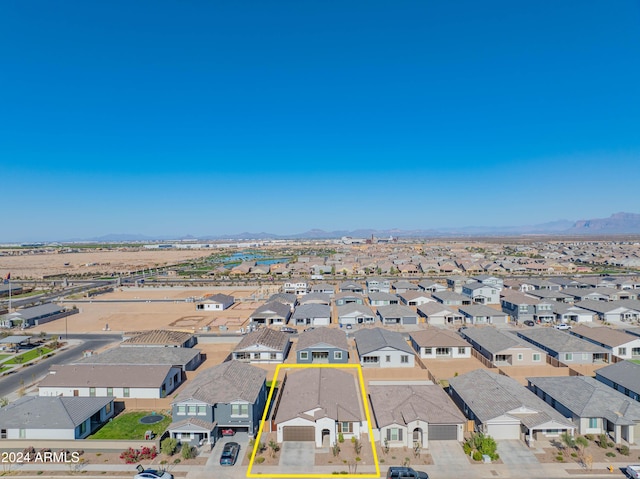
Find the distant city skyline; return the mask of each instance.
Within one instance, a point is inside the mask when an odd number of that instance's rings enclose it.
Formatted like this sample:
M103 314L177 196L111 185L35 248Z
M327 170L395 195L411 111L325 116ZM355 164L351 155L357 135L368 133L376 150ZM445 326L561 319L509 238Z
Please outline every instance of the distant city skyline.
M424 230L472 226L501 227L606 217L620 211L640 213L637 182L640 177L640 3L630 0L607 3L594 1L384 2L170 2L15 1L3 2L0 26L2 74L0 78L0 188L3 194L0 242L60 240L118 234L176 237L265 232L286 235L317 228L327 230L387 229Z

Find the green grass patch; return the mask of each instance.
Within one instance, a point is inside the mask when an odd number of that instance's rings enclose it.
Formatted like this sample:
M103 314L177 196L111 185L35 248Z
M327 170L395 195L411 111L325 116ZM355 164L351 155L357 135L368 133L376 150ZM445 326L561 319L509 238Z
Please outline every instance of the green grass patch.
M273 383L273 381L269 380L271 381L266 381L266 387L268 391L271 387ZM275 381L275 386L278 387L279 385L279 381Z
M632 362L638 364L640 364L640 360L629 360Z
M149 425L140 423L139 420L143 417L151 414L151 411L137 411L129 413L122 413L106 424L94 434L88 437L91 439L135 440L143 440L145 432L149 430L153 431L158 436L164 432L171 422L171 416L164 416L163 420L157 423Z
M0 362L1 362L10 357L12 355L4 354L0 354Z
M5 366L1 366L3 367L0 367L0 373L4 372L10 369L12 369L12 367Z
M38 347L40 348L35 348L24 353L18 355L5 362L5 364L22 364L42 356L49 353L54 350L44 347Z

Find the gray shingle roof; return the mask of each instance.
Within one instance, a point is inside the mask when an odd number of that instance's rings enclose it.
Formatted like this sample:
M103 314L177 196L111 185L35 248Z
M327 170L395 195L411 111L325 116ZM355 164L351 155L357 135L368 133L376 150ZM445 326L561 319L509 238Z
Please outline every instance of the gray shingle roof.
M495 317L506 316L507 314L501 311L499 311L488 306L478 304L476 305L465 305L459 307L459 311L473 317L480 316L486 316Z
M149 347L116 347L101 353L77 360L74 364L90 364L135 365L171 365L182 366L188 363L201 353L201 350L190 348L155 348L150 352Z
M299 336L297 346L298 351L320 344L326 344L347 351L348 349L348 345L346 333L338 329L322 327L311 330L302 332Z
M621 386L639 394L640 394L640 364L629 361L623 361L601 368L596 371L596 377L601 376Z
M357 331L353 334L359 355L361 356L385 347L391 347L411 354L415 354L412 348L406 342L402 334L380 328L374 328L370 329L362 329Z
M5 429L13 428L36 429L70 429L74 428L99 411L114 399L113 397L91 397L25 396L0 409L0 428Z
M578 353L582 352L589 353L610 353L607 349L571 335L566 332L551 328L537 328L535 329L518 331L518 335L526 340L532 341L548 349L557 353L566 352Z
M413 332L410 333L410 337L421 347L470 347L470 344L468 343L457 334L451 331L437 328L429 328L429 329Z
M37 306L16 310L7 317L18 317L22 319L27 320L38 318L44 315L51 315L63 311L65 308L52 303L41 304Z
M449 302L456 301L454 302L470 301L469 297L455 292L449 291L441 291L432 293L432 297L437 300L441 302Z
M300 305L307 304L316 303L321 304L325 304L329 305L331 302L331 295L326 293L311 293L304 295L300 298L299 303Z
M290 307L286 304L276 301L272 301L266 303L255 310L251 315L251 317L273 317L288 318L291 313Z
M260 345L275 351L283 351L289 342L289 337L286 333L266 327L262 327L244 336L242 339L234 349L234 352L242 351L256 345Z
M430 424L461 424L465 423L465 418L446 393L439 385L370 385L368 389L374 417L378 428L384 427L393 424L405 425L412 421L417 420L425 421Z
M319 318L331 318L331 313L330 306L322 304L305 304L297 307L292 315L292 319Z
M255 403L266 379L266 371L257 367L237 361L229 361L219 365L206 369L187 383L186 387L179 393L173 404L189 399L194 399L206 402L207 404L214 405L218 403L228 403L232 401L239 400Z
M617 330L609 327L592 327L581 325L575 325L569 334L590 339L599 344L603 344L611 348L619 346L633 341L637 339L621 330Z
M462 331L462 335L473 341L489 352L494 355L499 354L507 349L519 347L520 348L525 347L529 349L539 350L535 346L525 341L510 333L501 331L491 327L471 327Z
M336 307L337 311L339 317L356 312L362 314L366 315L373 318L375 315L369 306L353 303L342 305Z
M527 378L529 382L537 387L561 404L580 417L606 417L617 424L640 421L640 404L621 393L590 377L580 376L572 377L541 377Z
M398 301L399 299L397 295L389 293L381 292L373 292L368 294L368 297L370 302L377 301L392 301L390 300Z
M377 311L380 316L384 318L412 317L418 317L417 313L407 306L399 305L386 305L377 307Z
M47 376L39 383L39 387L117 387L146 388L160 388L171 370L172 365L107 365L85 364L69 364L67 365L56 365L51 367Z
M422 313L423 316L428 317L437 314L454 315L460 317L462 316L458 311L454 310L443 304L438 302L431 302L418 306L417 305L418 314Z
M280 302L286 304L291 304L295 305L297 301L297 296L292 293L276 293L269 297L268 302Z
M525 416L530 415L533 420L527 421L527 427L532 427L538 424L543 424L550 420L554 420L569 427L574 427L567 419L540 398L513 379L496 373L492 373L483 369L479 369L450 379L449 384L469 407L479 420L483 423L513 411L517 413L512 416L523 421ZM518 410L523 407L535 412L527 414L521 414Z

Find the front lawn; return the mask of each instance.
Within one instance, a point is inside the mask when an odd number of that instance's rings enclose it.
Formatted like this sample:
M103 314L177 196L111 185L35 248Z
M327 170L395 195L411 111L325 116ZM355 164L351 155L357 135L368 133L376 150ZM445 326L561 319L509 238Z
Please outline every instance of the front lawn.
M15 356L11 359L5 362L5 364L21 364L45 355L53 351L51 349L44 347L37 347L19 355Z
M138 421L143 417L152 414L150 411L135 411L137 412L122 413L106 424L94 434L88 437L91 439L138 440L143 440L145 432L149 430L153 431L157 436L161 435L167 428L171 422L171 416L165 416L162 421L152 424L143 424Z
M638 364L640 364L640 360L629 360L632 362Z
M7 358L11 356L11 355L4 354L0 354L0 362L4 361Z

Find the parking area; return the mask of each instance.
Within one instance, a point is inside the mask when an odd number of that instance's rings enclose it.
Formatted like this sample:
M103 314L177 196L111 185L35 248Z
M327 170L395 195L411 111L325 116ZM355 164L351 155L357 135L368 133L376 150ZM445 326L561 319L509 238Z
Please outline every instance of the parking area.
M497 450L503 463L507 465L517 465L540 464L533 451L526 446L521 440L502 440L498 442L498 446Z
M284 441L282 444L279 466L282 468L291 468L291 470L297 473L301 471L310 471L314 467L315 461L315 443L311 441Z

